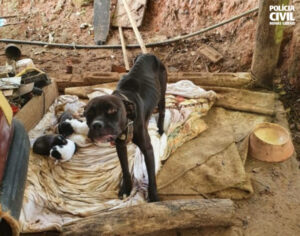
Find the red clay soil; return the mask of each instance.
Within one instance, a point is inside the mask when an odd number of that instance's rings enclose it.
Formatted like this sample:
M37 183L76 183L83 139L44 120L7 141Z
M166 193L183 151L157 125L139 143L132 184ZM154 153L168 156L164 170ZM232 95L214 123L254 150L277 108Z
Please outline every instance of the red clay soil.
M256 18L257 13L253 14L203 35L194 38L185 42L181 42L150 50L162 58L170 70L189 71L208 71L212 72L223 71L246 71L250 68L254 38ZM85 23L92 24L93 9L92 4L79 8L75 7L71 1L66 1L61 10L56 10L57 1L37 1L31 4L29 0L21 1L4 1L0 11L0 15L9 15L17 13L25 17L22 24L1 28L1 38L6 38L47 41L52 38L52 42L61 43L94 44L89 28L81 29L80 24ZM145 42L151 42L195 31L207 26L214 24L257 6L257 1L233 1L222 3L218 0L210 1L206 0L201 2L188 0L180 1L163 0L165 1L149 1L141 32ZM70 60L74 63L74 67L84 68L84 71L75 68L74 74L87 71L110 71L111 64L123 65L121 50L70 50L52 49L23 46L22 48L25 55L33 58L36 64L44 69L53 76L65 72L66 61ZM199 55L197 50L203 44L207 44L213 47L225 57L220 63L216 64ZM119 44L118 30L113 28L110 32L107 44ZM136 42L132 29L128 29L124 32L127 43ZM129 51L129 58L131 63L140 49Z
M226 229L220 228L190 229L192 230L162 232L154 235L258 235L285 235L292 236L300 235L300 179L299 164L295 159L279 164L266 164L249 158L247 167L252 176L255 193L249 200L236 201L238 217L238 226ZM159 56L167 66L169 71L193 71L226 72L249 71L253 52L257 14L254 13L237 21L212 31L188 40L161 47L153 48L149 50ZM72 4L72 0L61 1L51 0L29 1L3 0L0 9L0 16L17 14L23 16L22 24L0 28L0 38L49 41L52 37L54 42L59 43L94 44L90 28L81 29L80 24L85 23L92 24L93 9L91 1L85 6L79 8ZM145 42L156 41L192 32L232 17L257 6L259 0L232 0L228 1L210 0L153 0L148 2L147 8L143 24L140 29ZM21 49L24 57L32 58L37 66L58 80L65 79L67 63L73 64L73 76L77 76L87 72L104 71L111 71L111 65L124 65L121 50L104 50L64 49L23 45ZM290 108L290 125L292 129L295 145L300 154L300 118L300 100L299 96L286 78L286 70L291 33L287 33L282 51L282 56L279 63L279 71L278 90L281 94L286 108ZM204 44L211 46L223 55L223 59L219 63L214 63L198 53L198 48ZM107 44L120 44L117 29L111 29ZM132 29L126 29L125 34L127 43L136 43ZM139 49L132 49L128 51L131 65L135 56L140 53ZM0 66L6 62L4 54L0 53ZM58 2L65 2L60 10L57 6ZM4 51L5 44L0 43L0 52Z

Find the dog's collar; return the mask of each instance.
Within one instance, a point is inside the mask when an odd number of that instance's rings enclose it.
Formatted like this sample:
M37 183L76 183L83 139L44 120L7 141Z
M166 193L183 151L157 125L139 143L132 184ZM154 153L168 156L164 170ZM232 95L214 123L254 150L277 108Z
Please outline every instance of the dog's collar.
M132 140L133 136L133 121L131 120L129 120L127 124L125 132L121 134L118 138L119 139L126 142L127 143L128 143Z
M127 96L122 93L118 91L114 91L113 95L115 95L119 96L126 101L131 102L131 101L130 98L129 100Z

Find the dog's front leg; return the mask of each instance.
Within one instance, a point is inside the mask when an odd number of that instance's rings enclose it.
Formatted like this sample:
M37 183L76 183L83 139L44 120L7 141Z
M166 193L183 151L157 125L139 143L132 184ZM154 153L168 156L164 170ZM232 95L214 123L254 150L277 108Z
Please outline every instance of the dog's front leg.
M118 139L116 141L116 148L119 159L121 166L123 174L123 180L120 189L119 194L119 198L123 198L124 194L125 195L129 196L132 188L132 184L131 177L128 166L127 149L127 147L125 141Z
M136 145L139 147L144 156L147 170L149 183L148 190L149 200L150 202L154 202L159 201L159 198L157 194L157 190L155 172L155 168L154 155L153 148L151 142L150 137L147 130L144 131L139 134L144 136L145 137L140 137L136 139L135 140Z

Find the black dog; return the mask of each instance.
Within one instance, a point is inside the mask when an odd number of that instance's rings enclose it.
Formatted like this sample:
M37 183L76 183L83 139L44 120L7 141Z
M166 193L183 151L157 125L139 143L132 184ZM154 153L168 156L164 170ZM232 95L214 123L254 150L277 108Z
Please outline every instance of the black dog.
M33 145L33 152L34 152L41 155L45 155L49 156L50 155L50 151L54 146L59 145L66 145L67 143L67 141L63 135L44 135L38 138L37 138Z
M158 122L159 133L163 134L163 127L165 112L165 95L167 79L166 69L159 59L153 55L149 54L145 54L137 57L133 66L129 73L123 76L112 95L101 96L91 100L86 107L84 114L86 118L89 129L88 137L95 141L108 141L115 142L118 155L123 173L123 180L119 194L121 198L123 194L130 195L132 184L131 178L128 167L127 152L126 144L132 132L133 137L132 140L140 149L144 156L148 174L149 184L148 190L149 194L149 201L153 202L159 200L157 194L155 174L155 167L153 149L147 128L150 117L154 109L158 106L159 115Z

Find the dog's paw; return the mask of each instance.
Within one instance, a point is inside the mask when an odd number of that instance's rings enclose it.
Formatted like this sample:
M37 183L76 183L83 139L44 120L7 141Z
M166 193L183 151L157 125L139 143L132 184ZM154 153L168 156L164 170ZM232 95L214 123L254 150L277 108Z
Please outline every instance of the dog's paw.
M160 201L159 197L158 197L157 193L153 194L150 194L149 192L148 202L156 202Z
M161 137L164 132L164 130L163 129L159 129L158 132Z
M129 196L130 196L131 190L132 188L131 179L129 184L127 181L127 184L124 184L124 180L122 183L119 191L118 196L120 199L123 199Z

